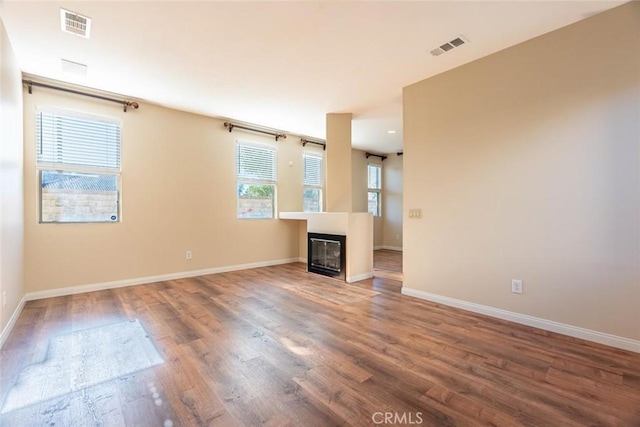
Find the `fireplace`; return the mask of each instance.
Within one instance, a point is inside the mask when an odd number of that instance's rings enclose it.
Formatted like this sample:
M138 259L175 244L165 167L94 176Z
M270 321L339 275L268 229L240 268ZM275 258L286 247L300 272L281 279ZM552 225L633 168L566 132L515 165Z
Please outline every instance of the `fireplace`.
M308 271L328 276L335 277L346 280L346 236L342 235L325 234L317 233L308 233Z

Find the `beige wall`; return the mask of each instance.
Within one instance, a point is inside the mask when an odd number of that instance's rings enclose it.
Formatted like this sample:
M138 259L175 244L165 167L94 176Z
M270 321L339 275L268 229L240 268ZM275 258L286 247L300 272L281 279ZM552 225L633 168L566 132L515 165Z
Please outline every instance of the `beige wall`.
M353 212L368 212L367 202L367 192L368 188L367 175L367 160L364 151L352 149L352 170L351 168L352 176L353 200L352 204L353 208Z
M352 115L349 113L337 114L339 113L331 113L326 115L326 153L325 157L326 185L326 212L352 212L352 201L351 148L351 127Z
M638 340L640 336L640 57L640 3L633 2L413 85L404 89L404 210L422 208L423 218L404 221L404 261L405 287ZM524 294L511 293L511 278L524 280Z
M367 212L363 213L353 213L348 216L348 228L346 244L347 248L346 263L346 281L350 283L373 277L373 221L374 217Z
M402 237L403 215L402 209L403 191L403 156L399 156L391 152L383 163L383 195L382 199L383 223L383 240L382 244L387 248L402 249Z
M35 291L204 269L295 258L299 256L299 224L293 221L271 220L237 220L236 212L235 150L238 139L278 146L278 172L277 211L302 211L302 146L297 138L287 138L276 143L272 138L240 131L228 132L219 120L142 103L139 110L125 113L116 105L51 91L35 88L32 95L24 94L26 281L27 291ZM37 213L37 180L34 139L36 106L51 106L122 119L122 222L113 224L39 224ZM193 251L193 260L185 260L186 250Z
M23 162L22 139L22 90L21 75L2 21L0 20L0 179L0 333L4 330L24 295L23 260L23 234L24 230L23 209ZM6 291L7 306L3 308L1 294Z

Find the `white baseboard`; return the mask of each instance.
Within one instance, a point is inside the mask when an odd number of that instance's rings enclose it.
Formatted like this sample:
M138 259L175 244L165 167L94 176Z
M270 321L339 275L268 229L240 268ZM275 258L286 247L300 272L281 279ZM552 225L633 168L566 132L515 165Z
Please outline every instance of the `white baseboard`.
M349 276L345 279L347 283L351 283L371 278L373 277L373 272L367 272L369 273L358 274L360 275Z
M404 249L400 246L392 246L384 245L383 244L382 249L389 250L398 251L402 252L403 250Z
M299 258L284 259L261 262L243 264L205 269L188 271L128 279L92 284L68 287L27 293L25 296L26 301L61 296L117 288L177 279L241 270L299 262Z
M403 287L402 294L461 309L537 328L570 336L634 352L640 353L640 341L605 333L582 328L548 320L492 307L469 302L448 297L434 294L411 288Z
M307 264L308 261L307 258L300 257L297 259L297 263L298 262L302 263Z
M0 335L0 350L4 343L10 334L27 300L25 296L27 295L23 296L7 324Z
M384 248L385 247L381 245L379 246L374 246L373 250L380 250Z

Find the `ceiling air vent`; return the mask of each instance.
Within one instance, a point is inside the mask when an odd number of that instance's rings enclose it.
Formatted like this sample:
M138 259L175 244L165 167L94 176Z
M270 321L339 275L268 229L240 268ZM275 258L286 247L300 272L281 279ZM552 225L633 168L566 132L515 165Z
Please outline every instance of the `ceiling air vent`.
M430 50L430 54L433 56L438 56L453 49L463 45L464 44L468 43L468 40L461 36L460 36L434 49Z
M440 49L441 49L446 52L447 51L454 49L454 47L456 47L449 43L446 43L442 45L441 44Z
M87 65L72 61L64 59L61 60L62 69L64 72L81 76L87 76Z
M461 45L466 43L466 42L463 38L459 37L449 42L449 44L453 45L454 47L458 47Z
M61 21L61 27L62 31L80 36L85 38L89 38L90 34L91 24L91 18L80 15L74 12L69 11L64 9L60 9Z

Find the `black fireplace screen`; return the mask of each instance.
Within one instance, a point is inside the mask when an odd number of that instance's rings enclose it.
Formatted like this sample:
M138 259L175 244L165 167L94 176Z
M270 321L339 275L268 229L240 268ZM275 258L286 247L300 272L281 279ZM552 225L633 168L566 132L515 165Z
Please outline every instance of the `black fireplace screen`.
M314 233L308 233L308 271L334 277L345 279L346 255L346 236L342 235L338 235Z

